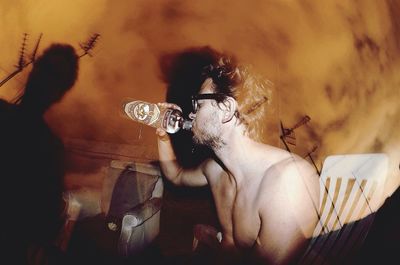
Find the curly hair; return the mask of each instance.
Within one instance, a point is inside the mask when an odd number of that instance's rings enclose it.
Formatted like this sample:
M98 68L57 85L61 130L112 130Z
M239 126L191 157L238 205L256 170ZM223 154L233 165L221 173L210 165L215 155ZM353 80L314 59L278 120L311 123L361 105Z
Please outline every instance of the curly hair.
M238 64L235 57L222 54L217 62L206 67L203 72L204 78L211 78L213 82L215 92L224 94L235 99L238 104L238 109L235 114L241 124L242 122L246 127L246 133L252 138L259 141L262 139L262 135L265 135L265 120L264 118L271 100L272 82L255 73L249 66L246 67Z

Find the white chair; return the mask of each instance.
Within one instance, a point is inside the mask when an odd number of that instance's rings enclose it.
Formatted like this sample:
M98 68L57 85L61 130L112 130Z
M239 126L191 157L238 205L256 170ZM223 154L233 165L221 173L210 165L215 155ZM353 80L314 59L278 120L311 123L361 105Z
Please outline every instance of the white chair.
M324 162L320 178L320 194L319 211L320 219L314 231L313 237L306 252L303 256L301 264L351 264L355 255L363 243L366 236L373 221L375 213L380 206L383 200L383 191L387 173L388 163L388 157L384 154L350 154L346 155L335 155L327 157Z
M153 242L159 233L160 218L163 190L163 184L160 170L157 165L150 163L142 163L125 161L113 160L110 165L109 171L104 182L102 198L102 205L109 221L107 225L110 230L116 230L120 229L120 235L118 245L118 251L121 256L131 256L139 253ZM112 221L122 218L121 227L118 227L118 222Z

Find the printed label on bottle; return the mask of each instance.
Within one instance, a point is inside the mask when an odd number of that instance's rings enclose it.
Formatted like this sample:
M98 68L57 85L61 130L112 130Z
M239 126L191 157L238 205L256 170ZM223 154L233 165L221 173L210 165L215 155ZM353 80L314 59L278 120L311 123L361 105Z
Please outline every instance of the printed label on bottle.
M141 101L132 101L126 104L125 105L124 110L127 115L132 119L138 122L140 122L150 126L154 124L158 119L160 115L160 110L156 104L151 104Z

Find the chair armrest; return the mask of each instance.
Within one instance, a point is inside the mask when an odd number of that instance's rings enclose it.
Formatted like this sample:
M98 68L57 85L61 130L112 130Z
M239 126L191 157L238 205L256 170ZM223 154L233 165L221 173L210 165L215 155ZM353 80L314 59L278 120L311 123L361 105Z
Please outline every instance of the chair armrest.
M124 214L122 221L121 228L121 232L118 247L120 253L125 256L129 255L130 250L129 249L129 244L132 235L132 231L137 227L141 225L161 210L162 200L161 198L151 198L143 203L139 204L131 210ZM137 246L138 250L142 246Z
M126 227L132 228L140 225L150 218L159 211L160 211L162 203L162 199L160 198L151 198L143 203L139 204L129 211L125 213L123 218L122 225L122 230Z

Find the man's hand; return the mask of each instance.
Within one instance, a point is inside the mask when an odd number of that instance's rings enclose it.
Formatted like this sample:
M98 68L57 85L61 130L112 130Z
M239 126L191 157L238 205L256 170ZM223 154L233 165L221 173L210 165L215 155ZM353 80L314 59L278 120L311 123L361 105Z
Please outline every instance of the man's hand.
M162 108L169 108L178 110L182 112L182 110L178 105L171 103L165 102L161 102L163 103L157 103L158 106Z
M156 133L157 135L159 140L162 141L169 141L169 136L167 132L163 129L162 128L158 128L156 129Z

